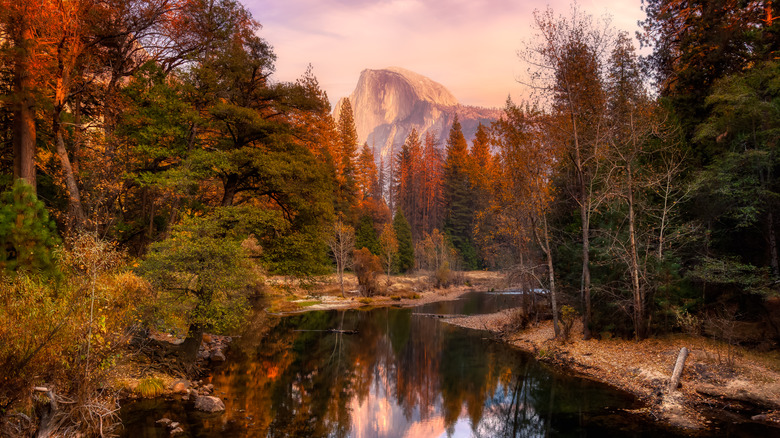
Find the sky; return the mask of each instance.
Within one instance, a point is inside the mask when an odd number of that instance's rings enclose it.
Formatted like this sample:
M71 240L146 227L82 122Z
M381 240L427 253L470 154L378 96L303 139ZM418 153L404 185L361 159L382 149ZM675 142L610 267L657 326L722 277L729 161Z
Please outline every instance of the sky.
M277 81L293 81L301 76L309 64L332 104L353 91L362 70L397 66L425 75L448 88L462 104L489 107L503 107L508 95L520 101L529 91L517 81L528 69L516 55L533 37L533 10L544 10L548 5L558 14L569 15L571 0L243 0L245 4L262 26L260 33L274 48L277 58L273 79ZM644 18L640 0L578 0L579 9L597 18L609 16L614 29L628 31L631 36L638 30L637 21Z

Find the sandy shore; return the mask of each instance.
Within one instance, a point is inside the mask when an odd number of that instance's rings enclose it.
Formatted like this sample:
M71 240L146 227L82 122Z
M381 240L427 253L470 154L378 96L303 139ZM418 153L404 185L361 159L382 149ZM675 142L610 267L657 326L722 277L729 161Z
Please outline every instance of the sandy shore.
M644 402L646 407L639 412L653 419L660 420L675 427L693 431L706 429L710 423L705 412L716 412L721 421L725 416L739 414L741 418L734 417L734 421L756 421L780 427L780 363L776 354L761 354L724 345L705 338L686 336L672 336L636 341L618 339L582 340L581 327L574 326L570 342L555 341L551 320L521 331L508 330L515 309L494 314L445 319L444 322L469 328L488 331L505 342L533 354L540 360L556 364L578 374L633 393ZM690 350L679 390L670 392L667 387L678 353L683 346ZM733 363L727 363L726 357L733 357Z

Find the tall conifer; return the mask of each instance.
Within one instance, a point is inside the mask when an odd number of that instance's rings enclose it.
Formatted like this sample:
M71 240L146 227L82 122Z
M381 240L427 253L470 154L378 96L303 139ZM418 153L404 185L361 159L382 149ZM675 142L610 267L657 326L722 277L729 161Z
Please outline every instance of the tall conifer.
M447 155L444 167L443 191L445 204L444 231L451 239L453 244L459 252L467 268L475 269L479 266L472 236L472 225L474 217L474 202L468 172L468 164L469 160L467 144L460 124L456 116L449 134L447 145Z

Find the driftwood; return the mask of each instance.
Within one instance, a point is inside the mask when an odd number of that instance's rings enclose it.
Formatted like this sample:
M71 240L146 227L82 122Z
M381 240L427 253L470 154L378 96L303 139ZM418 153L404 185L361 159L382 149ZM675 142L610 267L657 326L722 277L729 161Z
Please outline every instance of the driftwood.
M292 330L295 332L326 332L330 333L347 334L358 334L358 330L350 330L332 329L329 329L325 330Z
M421 313L412 313L412 316L418 316L431 317L443 319L455 318L467 316L468 315L454 314L441 314Z
M669 393L672 393L676 391L680 383L680 379L684 368L685 362L689 353L688 349L684 346L680 351L678 355L674 369L669 383L668 390Z

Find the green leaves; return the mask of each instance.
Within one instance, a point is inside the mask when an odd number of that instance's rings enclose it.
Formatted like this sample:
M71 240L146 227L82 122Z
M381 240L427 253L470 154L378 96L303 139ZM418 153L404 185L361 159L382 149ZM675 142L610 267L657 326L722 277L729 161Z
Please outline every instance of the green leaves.
M220 331L235 325L247 309L246 288L252 284L252 270L240 241L233 236L227 235L219 223L211 218L190 218L174 229L169 238L152 245L148 255L137 270L150 281L172 304L173 310L187 314L190 323Z
M53 260L52 251L59 242L55 226L43 204L36 196L31 186L19 178L14 184L10 191L0 194L0 272L4 271L9 274L22 271L54 274L56 268Z

